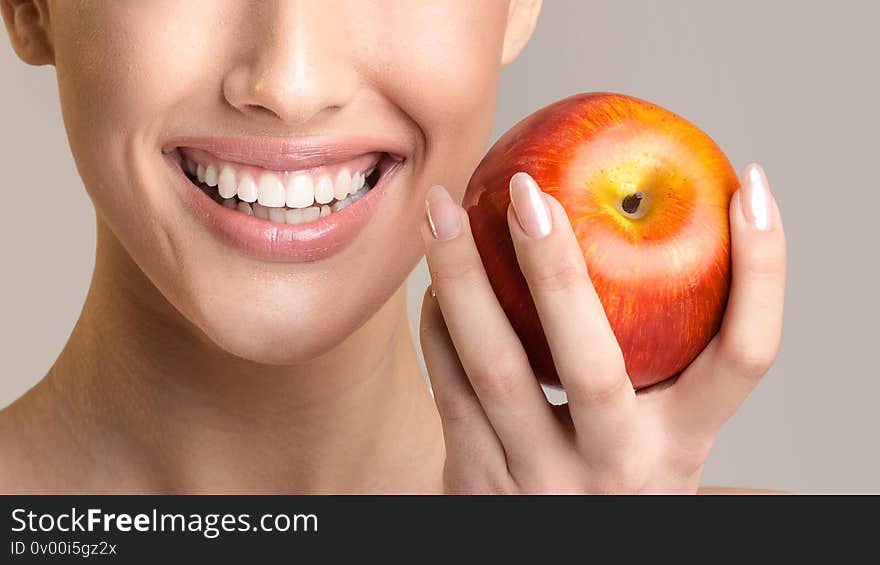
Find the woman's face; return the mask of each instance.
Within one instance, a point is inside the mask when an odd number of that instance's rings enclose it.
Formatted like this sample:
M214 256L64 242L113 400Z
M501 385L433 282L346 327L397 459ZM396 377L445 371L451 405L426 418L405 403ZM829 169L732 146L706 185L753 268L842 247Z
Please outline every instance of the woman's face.
M416 224L423 220L424 194L432 184L444 184L460 196L470 174L484 152L491 127L509 8L507 1L437 0L430 1L364 0L242 2L238 0L166 0L101 2L64 0L50 3L51 37L65 123L76 164L98 212L138 266L177 310L223 349L244 358L271 364L302 363L327 351L362 325L400 286L422 253ZM358 173L368 173L367 188L358 190ZM234 195L222 206L219 191Z

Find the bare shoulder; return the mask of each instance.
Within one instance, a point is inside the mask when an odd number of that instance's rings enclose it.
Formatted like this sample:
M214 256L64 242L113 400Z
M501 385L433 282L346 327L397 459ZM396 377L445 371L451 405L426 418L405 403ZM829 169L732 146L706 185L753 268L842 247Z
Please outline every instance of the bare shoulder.
M763 489L740 488L730 487L702 487L698 490L698 494L703 495L788 495L792 494L782 491L778 491Z
M69 469L71 461L63 438L58 435L64 427L57 419L57 407L45 404L36 386L10 405L0 411L0 494L49 493L65 492L64 477L58 473L58 469Z

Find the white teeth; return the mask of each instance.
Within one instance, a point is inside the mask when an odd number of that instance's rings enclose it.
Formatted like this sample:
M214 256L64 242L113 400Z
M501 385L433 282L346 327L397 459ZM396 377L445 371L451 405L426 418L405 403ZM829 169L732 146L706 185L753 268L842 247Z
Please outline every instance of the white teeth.
M351 188L352 181L350 172L345 167L338 172L334 186L334 197L340 201L348 195Z
M363 178L362 173L358 172L352 176L352 181L350 190L348 194L353 194L357 192L363 185Z
M234 170L230 167L223 167L218 178L218 186L220 195L226 198L231 198L236 195L237 185Z
M204 182L209 186L213 187L217 186L218 182L217 175L217 169L213 165L209 165L205 170L204 177Z
M321 211L317 206L310 206L312 207L300 208L290 208L286 210L285 222L292 225L304 223L316 220L319 218Z
M269 172L263 173L258 183L247 173L238 173L234 167L226 165L219 168L214 165L206 166L183 158L183 169L206 186L201 189L218 203L229 209L235 209L245 214L279 223L298 224L314 221L344 209L361 198L366 192L366 179L377 169L376 165L366 171L358 171L353 174L346 168L340 169L334 178L328 175L322 175L314 180L308 173L292 173L283 175ZM209 187L217 187L213 191Z
M326 175L322 175L317 183L315 187L315 195L314 193L315 202L319 204L326 204L332 201L334 197L334 182Z
M286 210L285 220L287 224L297 224L302 222L302 214L305 209L295 208L291 208Z
M347 207L356 199L354 195L349 195L349 196L340 201L335 202L331 207L331 211L335 212L339 211Z
M259 182L257 190L259 203L268 207L283 207L285 204L285 191L280 179L275 173L264 173Z
M318 219L320 215L320 209L315 206L310 206L312 207L305 208L301 210L302 216L304 222L308 222L313 221Z
M269 208L268 208L257 203L254 203L252 206L253 212L256 217L264 219L269 219Z
M334 202L331 206L331 211L333 212L337 212L345 208L348 202L347 201L348 199L338 201Z
M248 203L239 201L237 207L238 210L245 213L249 215L254 215L254 213L250 204Z
M267 208L269 217L268 219L275 222L281 223L285 223L286 217L285 209L278 207L271 207Z
M258 191L257 186L253 179L248 175L244 174L239 183L237 189L237 193L240 200L252 203L257 201L258 195Z
M306 174L297 174L292 176L287 187L286 194L286 202L288 207L295 208L305 208L311 206L314 202L315 195L314 192L313 182L310 176Z

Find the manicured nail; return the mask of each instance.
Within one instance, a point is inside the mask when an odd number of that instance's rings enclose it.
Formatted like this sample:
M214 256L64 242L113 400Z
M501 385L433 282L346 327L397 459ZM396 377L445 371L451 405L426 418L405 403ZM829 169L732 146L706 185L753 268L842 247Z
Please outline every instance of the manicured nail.
M746 167L740 194L740 205L746 220L760 231L768 231L771 227L771 212L772 200L766 175L762 167L755 162Z
M510 195L516 217L521 227L528 236L535 238L544 237L550 233L552 225L550 213L542 193L534 179L526 172L518 172L511 177L509 185Z
M426 212L431 230L435 238L441 240L448 240L457 237L461 231L460 216L460 207L452 199L444 187L436 185L429 190L426 197Z

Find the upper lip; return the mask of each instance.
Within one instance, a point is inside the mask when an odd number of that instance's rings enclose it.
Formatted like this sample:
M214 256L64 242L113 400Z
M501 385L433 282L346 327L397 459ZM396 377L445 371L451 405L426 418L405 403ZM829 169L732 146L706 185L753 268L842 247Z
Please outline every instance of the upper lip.
M320 137L220 137L195 136L176 138L163 145L162 152L167 153L181 147L197 148L211 153L219 159L276 170L301 170L344 162L368 153L384 152L399 160L406 158L407 147L394 140L372 136Z

